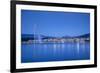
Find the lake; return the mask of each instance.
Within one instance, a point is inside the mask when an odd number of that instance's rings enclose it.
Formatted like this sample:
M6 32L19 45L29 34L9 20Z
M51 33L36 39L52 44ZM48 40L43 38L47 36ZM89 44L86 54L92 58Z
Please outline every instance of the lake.
M41 43L35 44L37 43L33 44L26 44L22 43L21 48L21 62L24 63L38 62L42 62L57 61L65 61L80 60L86 60L90 59L90 43L88 42L80 43L82 42L68 42L66 43Z

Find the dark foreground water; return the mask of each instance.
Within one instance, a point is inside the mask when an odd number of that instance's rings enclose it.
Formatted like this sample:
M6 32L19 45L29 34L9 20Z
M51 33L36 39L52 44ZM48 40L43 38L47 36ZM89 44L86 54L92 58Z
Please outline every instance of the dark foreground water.
M74 60L85 60L90 59L90 43L88 42L84 42L86 43L62 43L56 44L52 43L52 44L50 43L46 44L48 43L44 44L43 43L41 44L22 44L21 51L21 62L24 63L37 62L41 62L56 61L66 61L71 60L69 61Z

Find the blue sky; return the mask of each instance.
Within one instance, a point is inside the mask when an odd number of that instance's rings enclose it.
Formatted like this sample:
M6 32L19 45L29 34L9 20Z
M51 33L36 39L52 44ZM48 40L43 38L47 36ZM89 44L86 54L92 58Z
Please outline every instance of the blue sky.
M76 36L84 34L90 33L90 15L89 13L69 12L59 12L47 11L43 11L27 10L21 10L21 29L22 29L21 33L24 34L40 34L48 36L62 37L63 36Z

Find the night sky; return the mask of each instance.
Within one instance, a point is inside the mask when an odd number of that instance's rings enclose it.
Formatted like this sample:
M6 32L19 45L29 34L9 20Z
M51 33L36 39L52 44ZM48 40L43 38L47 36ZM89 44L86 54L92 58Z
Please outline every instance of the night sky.
M69 12L59 12L47 11L43 11L27 10L21 10L21 31L22 29L21 33L24 34L39 34L49 36L61 37L64 36L76 36L84 34L90 33L90 15L89 13Z

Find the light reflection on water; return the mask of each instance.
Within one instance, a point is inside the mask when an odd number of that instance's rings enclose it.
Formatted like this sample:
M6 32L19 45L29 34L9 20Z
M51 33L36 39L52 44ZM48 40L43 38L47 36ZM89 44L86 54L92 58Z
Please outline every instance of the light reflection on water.
M73 42L69 43L65 43L61 42L63 43L47 43L33 44L22 44L21 57L21 59L22 63L29 62L39 62L54 61L60 61L67 60L65 61L70 60L80 60L89 59L90 57L90 43L88 42L82 42L84 43L76 42L77 43Z

